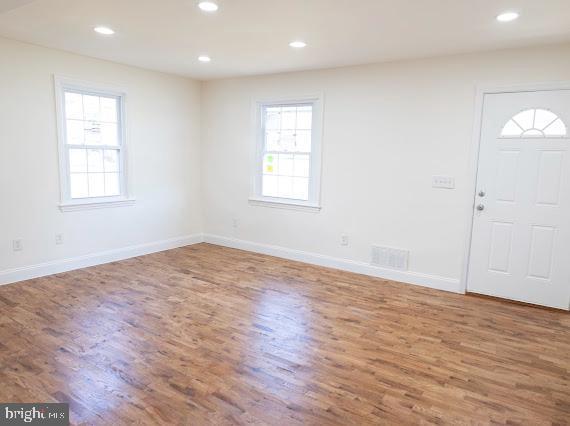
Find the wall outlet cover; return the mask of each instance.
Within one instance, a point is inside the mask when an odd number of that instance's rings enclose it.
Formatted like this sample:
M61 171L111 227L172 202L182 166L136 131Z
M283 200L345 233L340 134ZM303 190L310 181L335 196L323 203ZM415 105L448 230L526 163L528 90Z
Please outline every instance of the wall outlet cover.
M23 249L23 244L22 240L13 240L12 247L13 245L13 251L17 252L18 251L22 251Z

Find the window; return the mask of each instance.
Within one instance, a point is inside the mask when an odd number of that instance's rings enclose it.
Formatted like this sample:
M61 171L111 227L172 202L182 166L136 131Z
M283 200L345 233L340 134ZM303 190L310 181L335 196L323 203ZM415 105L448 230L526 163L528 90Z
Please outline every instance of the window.
M557 115L550 111L545 109L529 109L518 113L509 120L502 129L501 137L505 138L546 137L565 137L567 132L565 124Z
M66 80L56 78L56 89L58 117L62 210L75 210L83 208L106 207L132 203L128 198L126 176L126 147L124 123L124 93Z
M312 210L319 210L320 144L322 121L322 111L320 98L305 98L292 101L264 102L258 103L256 107L258 142L255 167L252 203Z

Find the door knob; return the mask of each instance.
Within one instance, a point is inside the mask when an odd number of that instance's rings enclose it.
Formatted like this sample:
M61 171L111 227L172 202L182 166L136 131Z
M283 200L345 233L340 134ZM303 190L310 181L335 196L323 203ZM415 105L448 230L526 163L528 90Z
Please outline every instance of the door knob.
M478 193L479 197L484 197L486 195L485 191L482 190Z
M486 207L482 204L478 204L480 205L477 205L477 210L479 211L483 211L485 208Z

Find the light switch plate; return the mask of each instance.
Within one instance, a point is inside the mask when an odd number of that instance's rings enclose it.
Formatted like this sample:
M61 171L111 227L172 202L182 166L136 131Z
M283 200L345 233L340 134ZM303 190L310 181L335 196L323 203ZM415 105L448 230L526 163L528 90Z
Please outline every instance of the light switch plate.
M454 177L444 176L433 176L432 179L432 187L434 188L455 189L455 181Z

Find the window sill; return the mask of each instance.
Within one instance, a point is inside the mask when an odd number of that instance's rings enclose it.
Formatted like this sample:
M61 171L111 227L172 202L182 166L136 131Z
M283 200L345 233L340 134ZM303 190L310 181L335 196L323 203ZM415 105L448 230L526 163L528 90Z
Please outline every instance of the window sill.
M88 201L88 200L63 203L59 205L59 209L63 212L67 212L87 210L106 208L122 207L126 206L130 206L134 205L136 200L132 198L127 199L120 199L106 200Z
M259 206L264 207L286 209L291 210L311 212L317 213L321 210L320 206L313 204L309 204L297 203L294 201L282 201L268 200L256 198L249 198L249 204L253 206Z

